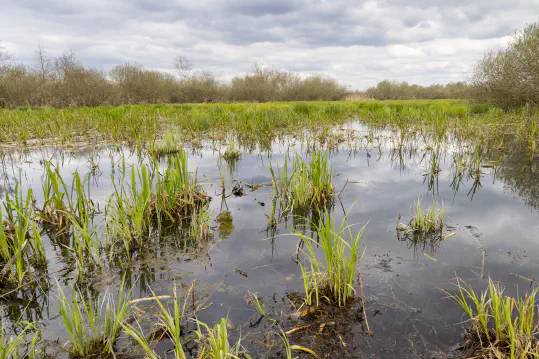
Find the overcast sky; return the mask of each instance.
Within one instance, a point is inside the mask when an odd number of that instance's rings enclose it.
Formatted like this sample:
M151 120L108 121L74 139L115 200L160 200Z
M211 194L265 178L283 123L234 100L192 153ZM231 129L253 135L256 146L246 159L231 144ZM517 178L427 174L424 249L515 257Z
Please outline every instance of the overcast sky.
M65 50L72 49L87 66L106 69L125 62L138 62L149 68L171 71L175 56L184 55L190 59L196 70L209 70L223 80L247 72L256 61L275 69L330 75L353 88L362 89L385 79L425 84L465 80L476 62L484 52L498 49L506 44L513 31L539 19L539 0L396 0L374 1L306 0L63 0L0 0L0 41L18 60L31 65L37 45L41 43L50 56L56 56Z

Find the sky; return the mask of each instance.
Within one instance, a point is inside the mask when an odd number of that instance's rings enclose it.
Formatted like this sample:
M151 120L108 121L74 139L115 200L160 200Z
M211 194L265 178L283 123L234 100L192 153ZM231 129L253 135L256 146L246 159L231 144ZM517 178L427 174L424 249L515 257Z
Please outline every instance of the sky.
M385 79L421 84L446 83L468 79L475 64L486 52L495 51L506 46L513 31L539 20L539 0L394 0L372 1L309 0L0 0L0 39L2 46L15 56L17 61L30 65L35 62L35 51L40 43L51 58L71 49L86 66L107 70L124 62L139 63L149 68L172 72L175 56L185 56L191 61L195 71L210 71L224 82L251 70L255 62L274 69L330 76L353 89L363 89Z

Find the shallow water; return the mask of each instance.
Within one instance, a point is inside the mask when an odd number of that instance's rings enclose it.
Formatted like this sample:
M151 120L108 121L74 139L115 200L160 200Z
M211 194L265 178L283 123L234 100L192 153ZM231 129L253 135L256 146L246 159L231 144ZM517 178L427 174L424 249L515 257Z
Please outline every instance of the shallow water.
M305 345L325 357L376 358L430 358L453 352L462 343L465 326L462 310L448 298L442 289L452 290L455 277L460 277L475 288L484 288L489 277L504 284L511 295L530 288L530 282L520 277L532 278L539 253L539 223L536 205L537 156L515 153L496 165L483 168L479 186L473 192L475 179L464 176L458 190L452 188L452 149L441 155L440 172L435 176L424 175L431 152L419 147L399 158L389 141L378 148L355 150L332 150L330 156L335 173L334 183L339 194L333 210L338 222L348 210L348 220L355 232L368 222L364 236L365 256L360 265L369 327L374 334L368 337L359 304L308 320L295 319L287 294L303 292L300 269L296 261L297 237L293 235L294 217L283 218L275 231L268 230L266 217L271 207L273 191L270 186L253 191L244 185L245 196L237 197L229 193L235 179L247 185L271 183L269 163L282 164L287 151L301 150L301 145L289 148L283 144L275 144L272 154L245 153L233 169L223 162L227 198L222 198L218 166L219 152L206 148L193 153L189 157L190 165L213 198L211 202L214 236L209 248L196 250L184 244L183 239L172 236L159 242L152 251L133 263L129 278L135 286L134 298L150 297L152 289L157 295L170 294L175 283L189 284L196 279L196 294L199 307L208 307L198 313L199 320L210 323L227 316L237 335L247 336L242 342L254 357L274 357L277 350L266 345L265 333L277 330L273 318L286 330L303 325L311 325L290 335L290 343ZM118 176L118 164L123 153L128 164L137 164L137 155L125 148L107 148L72 151L43 150L24 154L12 152L4 156L2 191L13 191L15 180L20 176L24 188L33 187L39 204L43 170L42 159L58 163L67 183L74 170L84 173L90 171L89 158L99 164L90 180L92 198L103 207L113 190L110 175ZM444 202L447 232L455 234L433 247L414 247L409 240L399 238L396 228L398 221L406 223L411 219L410 208L420 194L428 206L434 194ZM48 341L68 339L58 317L54 285L35 299L24 313L38 323ZM48 270L51 285L57 280L67 288L73 285L59 250L47 241ZM121 270L108 269L96 273L91 285L97 292L112 291L120 284ZM232 212L234 229L228 236L219 234L215 217L224 208ZM5 315L13 321L28 303L12 299L4 305ZM266 307L267 317L262 320L248 299L249 293L257 293ZM128 340L120 339L128 353L135 353ZM48 352L56 356L66 356L52 345ZM148 328L154 322L149 318L144 327Z

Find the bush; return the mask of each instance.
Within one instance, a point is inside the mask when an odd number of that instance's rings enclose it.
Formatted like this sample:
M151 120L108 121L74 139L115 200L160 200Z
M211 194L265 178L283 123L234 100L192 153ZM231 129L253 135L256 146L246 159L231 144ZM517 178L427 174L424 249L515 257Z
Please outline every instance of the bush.
M428 86L415 85L411 85L406 82L400 82L385 80L378 83L376 86L368 88L365 93L366 96L379 100L397 100L420 99L460 99L471 98L472 94L472 88L469 84L462 82L450 83L446 85L438 85L436 84Z
M480 60L475 69L472 82L475 88L475 97L480 100L485 100L505 109L521 106L526 104L539 105L539 61L539 21L527 26L524 30L515 32L507 49L494 53L488 53Z

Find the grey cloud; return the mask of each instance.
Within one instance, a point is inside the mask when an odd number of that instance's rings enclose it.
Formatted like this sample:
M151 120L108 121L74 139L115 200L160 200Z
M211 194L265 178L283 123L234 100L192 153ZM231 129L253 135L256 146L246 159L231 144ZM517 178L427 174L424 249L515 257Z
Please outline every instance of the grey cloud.
M35 48L40 41L52 56L72 48L84 62L93 67L108 67L127 61L140 62L151 68L172 68L172 58L180 54L188 56L199 70L210 69L225 78L247 71L253 62L257 61L285 69L310 73L318 72L331 75L356 87L363 87L386 77L412 80L424 83L445 82L466 76L466 72L483 52L503 45L502 38L531 21L537 21L538 0L392 0L376 1L318 0L154 0L77 0L22 0L16 1L0 0L0 39L22 62L31 63Z

